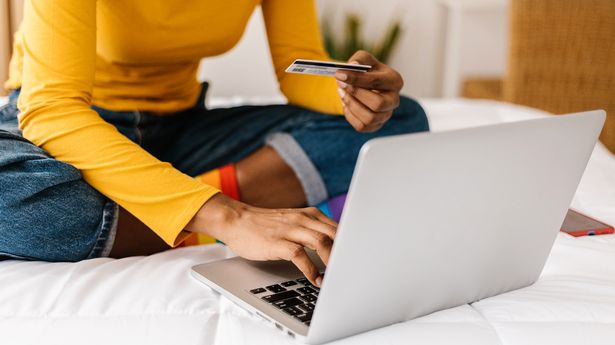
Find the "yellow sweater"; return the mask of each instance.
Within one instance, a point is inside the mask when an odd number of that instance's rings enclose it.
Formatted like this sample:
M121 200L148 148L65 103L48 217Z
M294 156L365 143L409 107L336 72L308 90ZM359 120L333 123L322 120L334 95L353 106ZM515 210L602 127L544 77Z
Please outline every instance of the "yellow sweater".
M25 18L16 37L7 89L22 88L18 105L20 110L19 123L25 137L57 158L78 168L88 183L140 219L170 245L176 245L181 231L202 205L219 191L178 171L169 164L158 160L122 135L89 107L93 104L112 110L139 110L171 113L191 107L196 101L199 90L196 73L200 58L220 54L232 48L239 40L250 16L259 3L262 7L272 57L281 90L291 103L328 113L342 113L341 105L333 78L307 77L283 73L294 58L327 59L320 37L313 0L186 0L178 1L156 0L26 0Z

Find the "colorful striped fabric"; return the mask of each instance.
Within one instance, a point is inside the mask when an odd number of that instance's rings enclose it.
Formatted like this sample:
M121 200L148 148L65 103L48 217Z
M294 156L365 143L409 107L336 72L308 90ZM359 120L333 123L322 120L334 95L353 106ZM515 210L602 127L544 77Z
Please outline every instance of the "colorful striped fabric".
M341 219L341 216L346 199L347 194L341 194L326 201L322 203L317 206L323 213L337 222Z

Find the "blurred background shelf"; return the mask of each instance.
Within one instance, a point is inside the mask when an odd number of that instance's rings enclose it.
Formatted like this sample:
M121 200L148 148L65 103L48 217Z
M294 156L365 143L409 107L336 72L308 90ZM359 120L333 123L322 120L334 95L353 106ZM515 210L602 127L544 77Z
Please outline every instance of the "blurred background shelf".
M457 97L461 95L461 87L465 75L482 75L481 81L485 79L485 75L500 75L503 71L505 59L504 54L507 47L507 18L506 13L509 3L505 0L441 0L440 3L444 11L444 41L442 74L442 85L441 96L446 98Z

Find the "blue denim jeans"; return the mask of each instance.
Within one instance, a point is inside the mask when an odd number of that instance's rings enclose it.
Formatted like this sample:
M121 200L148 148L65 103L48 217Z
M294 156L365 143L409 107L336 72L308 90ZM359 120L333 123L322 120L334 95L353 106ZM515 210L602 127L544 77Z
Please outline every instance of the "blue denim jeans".
M405 97L389 122L376 133L357 133L343 117L326 115L291 105L249 106L220 109L206 109L204 105L205 84L201 96L195 107L171 116L157 116L143 111L114 111L93 107L104 120L114 125L125 136L159 159L168 162L187 175L196 176L212 169L240 160L265 145L272 147L296 173L311 205L347 191L360 148L368 140L373 138L429 130L426 115L418 103ZM57 160L40 148L23 138L17 124L18 111L16 107L18 91L13 91L8 104L0 108L0 257L52 261L74 261L108 255L112 247L118 215L118 206L86 183L77 169L66 163Z

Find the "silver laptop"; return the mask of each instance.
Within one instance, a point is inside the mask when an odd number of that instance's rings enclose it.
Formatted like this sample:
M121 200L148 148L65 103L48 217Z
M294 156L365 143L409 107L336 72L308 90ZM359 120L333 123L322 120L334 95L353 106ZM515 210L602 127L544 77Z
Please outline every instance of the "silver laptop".
M404 135L371 140L362 147L321 290L311 286L289 262L252 262L238 257L193 267L192 272L197 279L289 335L309 343L317 344L400 322L530 285L536 281L543 267L585 168L605 119L604 110L445 132Z

